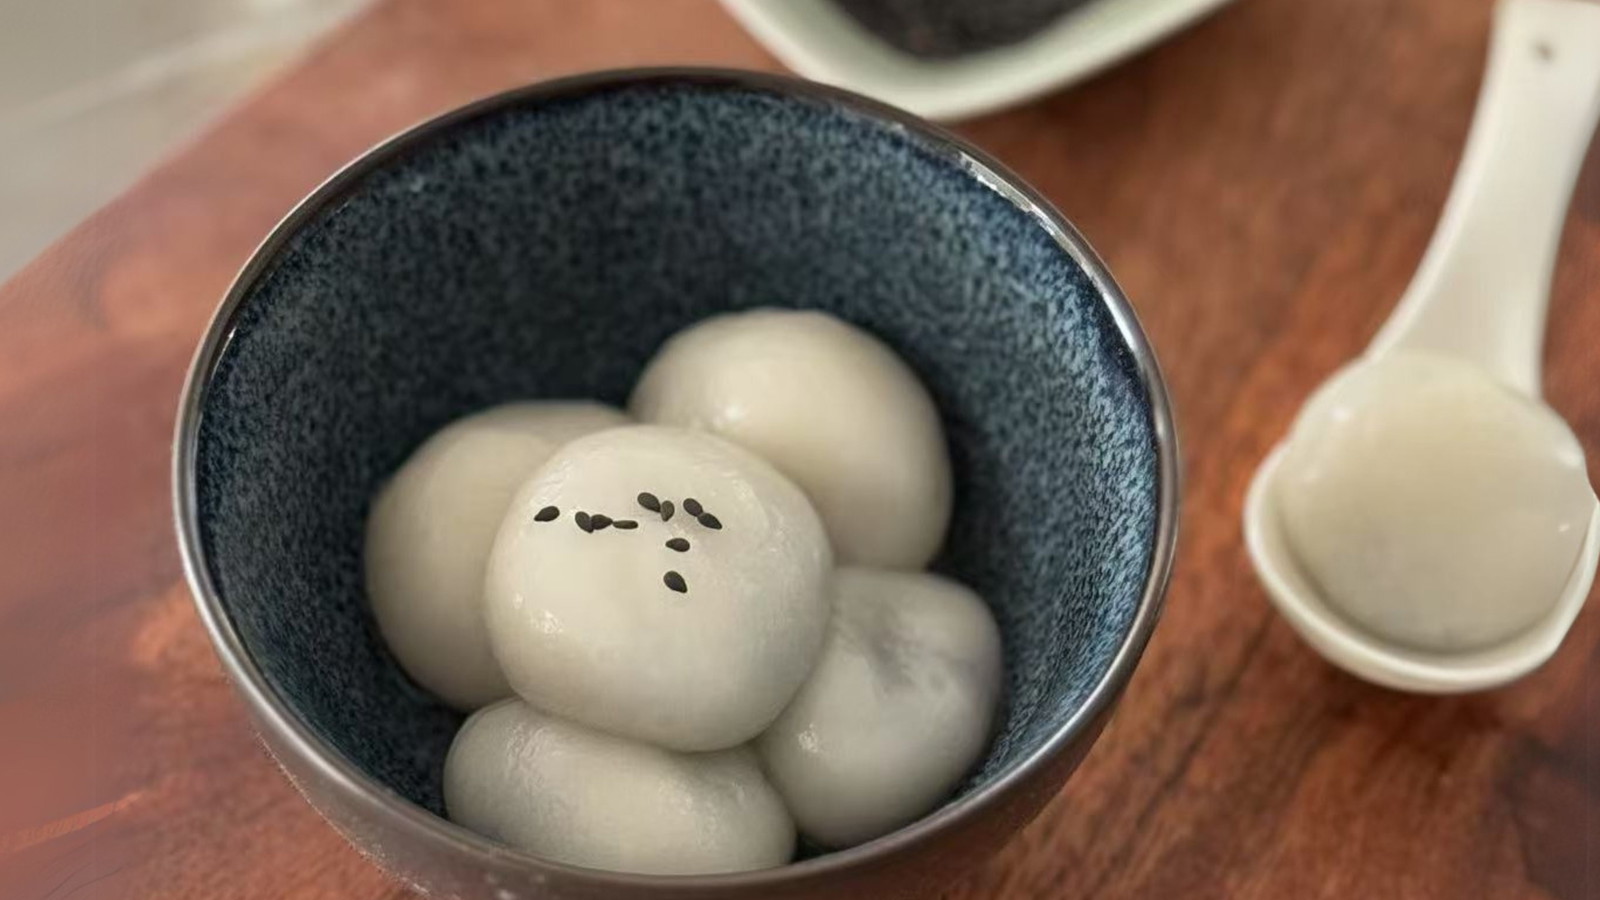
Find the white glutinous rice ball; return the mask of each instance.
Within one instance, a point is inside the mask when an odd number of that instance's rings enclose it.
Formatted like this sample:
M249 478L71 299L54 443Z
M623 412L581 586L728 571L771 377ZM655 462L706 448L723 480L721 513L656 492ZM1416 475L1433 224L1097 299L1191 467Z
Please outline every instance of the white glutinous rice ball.
M970 589L937 575L842 567L835 578L835 610L830 634L817 668L791 705L758 742L768 772L803 834L825 846L842 849L888 833L929 812L948 796L987 747L1002 687L1001 643L997 627L985 603Z
M777 793L764 779L755 755L747 746L695 754L678 753L596 731L539 712L519 700L509 700L474 713L458 732L445 763L443 786L447 815L458 824L517 848L562 863L619 872L665 875L705 874L769 868L789 862L795 844L794 826Z
M368 518L364 554L366 589L380 632L401 666L413 679L458 709L471 710L511 694L490 651L482 617L482 587L487 558L515 491L561 446L575 437L628 423L623 413L595 402L511 402L457 420L427 439L378 493Z
M951 513L951 472L946 443L936 406L910 367L877 338L826 313L764 309L709 318L671 337L648 366L630 399L630 411L641 421L707 430L725 437L768 459L806 492L822 517L840 563L919 570L932 559L944 539Z
M1552 410L1498 383L1475 364L1432 353L1409 351L1348 367L1317 392L1298 416L1272 488L1282 530L1298 561L1330 609L1379 638L1426 652L1453 653L1483 650L1515 638L1549 615L1570 580L1595 507L1582 446L1571 430Z
M827 585L833 562L822 524L801 490L762 459L711 434L653 426L631 426L590 435L564 446L519 492L496 541L486 580L486 616L493 650L515 692L542 710L606 731L683 751L718 749L746 742L771 723L806 678L821 648L830 612Z

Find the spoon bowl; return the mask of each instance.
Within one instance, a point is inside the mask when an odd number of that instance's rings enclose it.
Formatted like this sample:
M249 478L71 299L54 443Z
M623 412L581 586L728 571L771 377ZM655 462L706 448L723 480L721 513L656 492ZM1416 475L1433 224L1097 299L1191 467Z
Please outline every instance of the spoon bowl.
M1307 643L1336 665L1371 682L1395 689L1428 694L1450 694L1484 690L1507 684L1538 668L1554 654L1586 601L1600 560L1600 501L1596 501L1584 541L1559 599L1536 625L1498 645L1476 651L1448 654L1428 652L1395 644L1356 625L1327 605L1296 559L1279 523L1271 486L1284 456L1284 446L1276 446L1255 474L1246 497L1244 517L1246 547L1266 592L1278 611Z

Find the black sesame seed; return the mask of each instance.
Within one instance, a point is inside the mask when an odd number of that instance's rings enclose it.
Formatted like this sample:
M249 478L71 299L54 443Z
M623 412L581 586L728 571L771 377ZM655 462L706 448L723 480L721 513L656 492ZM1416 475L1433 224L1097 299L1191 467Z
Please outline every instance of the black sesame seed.
M559 508L553 506L546 506L539 511L534 517L535 521L542 522L546 522L554 520L558 518L560 514Z
M574 516L574 521L580 529L587 533L593 531L593 527L591 518L586 512L578 511Z
M613 520L608 516L601 514L595 514L590 517L591 524L594 530L599 530L607 528L613 524Z
M694 498L688 498L683 501L683 507L686 512L692 516L699 516L705 511L700 503Z
M661 502L660 514L663 522L668 521L672 518L675 511L674 505L670 500Z
M719 519L710 513L704 513L698 517L699 524L711 530L719 530L723 527Z
M677 571L669 571L664 574L663 580L666 586L670 589L676 592L683 593L687 593L687 586L683 577Z
M685 552L689 550L691 545L688 540L681 538L672 538L665 542L665 546L677 552Z
M637 501L641 507L652 512L659 512L661 509L661 503L657 497L651 493L647 492L643 492L637 495Z
M634 520L623 519L612 522L613 527L622 530L631 530L638 528L638 522Z

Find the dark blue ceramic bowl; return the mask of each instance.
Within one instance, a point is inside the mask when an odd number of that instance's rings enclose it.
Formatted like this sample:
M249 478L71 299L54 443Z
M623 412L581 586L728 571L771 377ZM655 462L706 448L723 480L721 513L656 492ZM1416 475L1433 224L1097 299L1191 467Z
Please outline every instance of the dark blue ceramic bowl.
M1176 499L1174 436L1161 376L1130 307L1094 253L1064 219L999 165L945 132L855 95L788 79L738 72L655 70L585 76L512 91L435 119L373 150L317 190L268 237L226 297L197 356L181 411L176 450L176 512L189 578L218 650L276 756L313 803L361 849L399 876L443 895L468 897L879 896L942 883L958 868L994 850L1053 794L1090 746L1131 673L1156 620L1172 554ZM441 761L461 718L407 681L383 648L363 598L360 557L367 504L381 481L431 432L464 413L514 398L594 397L622 404L640 368L666 336L710 314L762 305L824 309L872 330L919 371L943 412L957 477L954 525L937 568L977 588L992 604L1005 636L1008 702L991 753L953 801L917 824L867 845L764 872L701 878L629 877L553 864L499 846L439 818Z

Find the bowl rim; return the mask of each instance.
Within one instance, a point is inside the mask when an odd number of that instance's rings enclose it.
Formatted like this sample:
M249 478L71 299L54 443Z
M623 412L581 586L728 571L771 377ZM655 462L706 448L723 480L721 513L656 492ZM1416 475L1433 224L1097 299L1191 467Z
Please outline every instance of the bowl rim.
M415 839L442 844L481 867L511 864L537 876L572 879L615 889L664 888L689 892L791 886L798 881L847 873L906 852L945 831L975 819L1017 793L1092 730L1124 690L1160 616L1175 554L1180 478L1177 438L1168 393L1158 363L1130 303L1092 247L1070 222L1014 172L961 137L905 111L847 90L778 74L715 67L669 66L603 70L542 81L495 93L424 120L385 139L344 165L293 207L253 251L225 293L202 338L185 379L175 426L172 475L175 526L185 577L206 630L235 690L242 695L261 729L277 737L339 795L347 808L380 816ZM649 84L669 84L756 91L825 104L905 130L927 148L947 155L976 179L1014 203L1050 234L1090 279L1134 361L1149 406L1158 457L1156 529L1148 571L1135 614L1111 662L1082 703L1040 746L982 787L889 834L857 846L774 868L727 874L662 876L612 872L560 863L502 845L422 808L368 774L323 738L266 679L232 621L211 578L199 525L196 464L203 403L216 370L233 338L242 304L301 227L351 193L365 178L428 140L470 121L513 108Z

